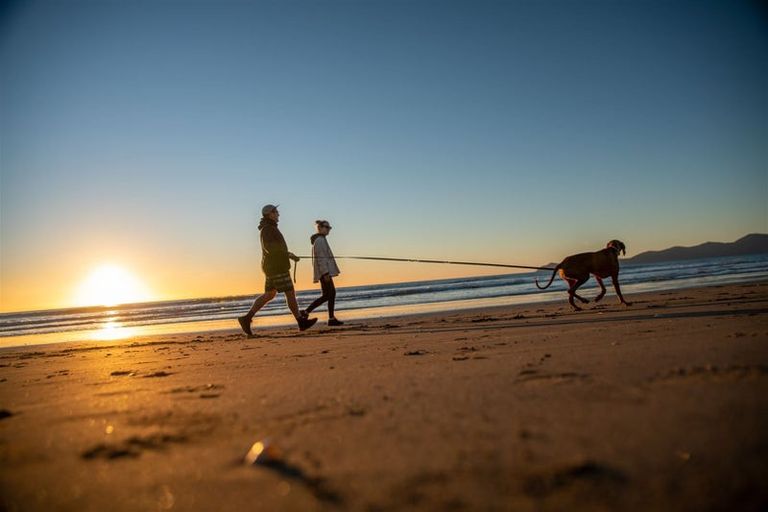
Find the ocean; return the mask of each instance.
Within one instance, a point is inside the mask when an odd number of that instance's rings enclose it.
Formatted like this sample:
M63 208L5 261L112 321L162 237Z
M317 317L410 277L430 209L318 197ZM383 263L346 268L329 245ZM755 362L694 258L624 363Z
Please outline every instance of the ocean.
M255 296L250 295L129 304L113 307L93 307L6 313L0 314L0 347L80 340L105 340L118 339L140 334L186 332L238 328L234 319L248 310ZM546 283L551 271L534 272L392 284L337 288L337 303L338 317L360 319L423 311L446 311L484 306L557 300L566 301L565 285L558 277L547 291L538 290L534 284L534 277ZM749 282L768 278L768 253L750 256L703 259L644 265L622 265L620 280L623 294L630 302L632 293L685 288L704 285ZM256 316L254 327L287 324L291 322L283 297L277 297ZM319 290L298 291L299 304L306 305L319 295ZM594 296L588 291L597 287L593 278L582 289L587 297ZM616 301L612 285L606 280L608 291L605 301ZM323 319L324 307L314 314Z

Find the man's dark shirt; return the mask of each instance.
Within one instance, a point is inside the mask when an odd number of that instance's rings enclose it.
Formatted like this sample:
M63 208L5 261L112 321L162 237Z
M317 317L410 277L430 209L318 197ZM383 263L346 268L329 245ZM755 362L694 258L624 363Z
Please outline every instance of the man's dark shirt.
M279 230L276 222L266 218L262 218L259 226L262 251L262 269L267 276L273 276L290 271L290 260L288 256L288 248L283 236Z

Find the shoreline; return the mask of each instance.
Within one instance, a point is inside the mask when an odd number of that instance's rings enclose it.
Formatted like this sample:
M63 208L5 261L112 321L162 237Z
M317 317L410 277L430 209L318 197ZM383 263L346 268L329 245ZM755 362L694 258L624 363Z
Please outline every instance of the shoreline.
M230 324L237 322L234 318L185 322L173 322L151 325L117 327L113 325L95 329L0 337L0 351L16 347L33 347L71 343L99 343L174 334L207 334L225 332L233 329ZM340 316L351 321L374 321L378 319L395 319L403 317L471 312L479 309L500 308L554 303L568 300L565 289L544 292L498 297L448 301L344 310L337 307ZM621 287L627 296L658 293L675 290L693 290L706 287L735 285L745 282L768 283L768 279L764 278L748 282L748 276L736 280L730 276L725 278L723 283L707 284L685 283L681 286L670 286L680 281L673 280L654 283L641 283ZM256 315L253 326L253 332L294 326L294 321L290 314ZM605 304L615 300L615 291L607 281L608 292L600 304ZM323 323L326 313L324 305L314 316L319 317L318 326ZM582 290L590 294L598 289L591 281ZM591 301L585 308L587 312L594 305ZM637 291L645 288L651 288L645 291ZM277 301L283 300L278 296Z
M382 319L336 328L317 327L304 333L275 327L248 338L237 330L152 336L105 343L74 343L0 349L0 506L8 510L245 510L257 503L264 510L329 511L450 510L761 510L768 502L763 476L768 472L768 417L768 282L635 294L629 309L610 301L574 314L564 301ZM245 463L258 442L268 443L272 462Z

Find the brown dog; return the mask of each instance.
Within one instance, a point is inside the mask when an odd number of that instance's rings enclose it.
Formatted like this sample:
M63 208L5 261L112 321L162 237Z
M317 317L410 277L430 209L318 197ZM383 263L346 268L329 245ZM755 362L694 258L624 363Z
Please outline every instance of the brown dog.
M590 274L594 275L602 291L593 299L597 302L602 299L606 292L602 279L611 277L614 288L621 303L627 306L631 305L622 296L618 279L619 269L618 252L626 253L625 246L620 240L613 240L608 243L606 248L596 252L584 253L566 257L555 269L548 283L544 286L539 285L538 278L535 283L539 289L546 289L551 285L558 270L562 279L568 283L569 304L576 310L582 310L574 302L574 297L578 299L584 304L590 301L576 294L576 290L589 279Z

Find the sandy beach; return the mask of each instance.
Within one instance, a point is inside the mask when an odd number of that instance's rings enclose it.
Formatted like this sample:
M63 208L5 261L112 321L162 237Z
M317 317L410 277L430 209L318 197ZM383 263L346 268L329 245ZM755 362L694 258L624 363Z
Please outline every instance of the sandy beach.
M0 490L5 511L263 510L545 510L766 510L768 500L768 283L690 289L628 296L634 306L621 308L613 295L581 312L570 312L564 299L560 302L354 322L336 330L319 325L305 334L282 328L262 330L250 340L238 331L155 336L114 342L71 343L0 350ZM255 443L268 440L255 465L243 461Z

